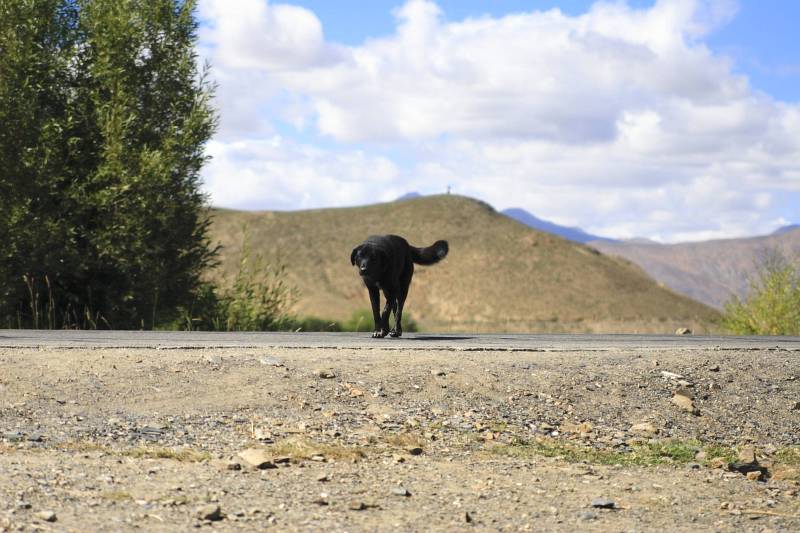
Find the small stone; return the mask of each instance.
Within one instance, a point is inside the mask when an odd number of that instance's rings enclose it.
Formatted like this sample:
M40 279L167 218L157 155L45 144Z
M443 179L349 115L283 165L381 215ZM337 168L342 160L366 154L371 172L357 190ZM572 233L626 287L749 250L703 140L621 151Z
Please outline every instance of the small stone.
M402 487L396 487L392 488L391 493L396 496L406 497L410 497L411 493L405 488L401 486Z
M43 442L44 438L44 434L36 432L29 435L28 434L27 440L31 442Z
M724 457L714 457L709 462L709 467L716 469L720 469L727 468L729 463Z
M800 411L800 401L796 402L795 402L792 407L792 410L799 411Z
M432 369L431 372L432 375L436 377L442 377L446 376L446 372L444 370L440 369Z
M742 463L749 464L753 464L757 463L755 448L752 446L744 446L739 450L738 455L738 461Z
M698 461L705 461L707 458L707 452L703 450L700 450L695 454L694 459Z
M638 434L649 435L653 435L657 434L659 430L652 423L648 422L642 422L644 423L633 424L629 430L629 432Z
M675 332L676 335L690 335L692 334L692 330L690 328L686 327L679 327Z
M423 449L421 447L417 446L412 446L406 449L406 451L411 455L415 456L420 455L423 453Z
M598 498L593 500L591 506L594 508L611 509L615 509L615 503L613 500L606 498Z
M351 502L350 502L348 506L348 509L356 511L366 510L367 506L363 501L356 500Z
M675 380L683 379L683 376L679 374L667 371L662 371L660 372L663 378Z
M273 461L271 455L266 450L255 448L250 448L238 453L238 456L253 468L262 469L272 469L277 467Z
M746 476L748 480L753 481L758 481L762 479L762 473L759 471L749 471L751 472L747 472Z
M563 422L559 428L562 433L568 433L581 434L590 433L593 429L593 425L589 422L583 422L578 424L568 421Z
M259 359L259 362L264 365L270 366L281 367L285 364L279 359L275 357L264 356Z
M598 518L597 514L589 511L587 511L580 514L580 519L584 521L589 521L594 520Z
M317 377L324 379L331 379L336 378L336 374L333 370L329 369L318 369L314 372Z
M320 454L314 454L316 455L312 455L310 458L311 461L320 462L325 462L326 460L325 456Z
M328 474L321 474L315 479L319 482L326 482L330 481L330 478Z
M223 518L222 514L221 509L217 504L210 503L197 508L196 513L197 517L201 520L217 521Z
M709 371L714 372L719 372L720 370L720 366L718 365L714 365L709 368Z
M471 523L473 520L469 512L465 512L464 519L466 523Z
M329 505L328 494L326 493L321 493L317 499L312 503L314 503L321 506L327 506Z
M685 389L680 389L674 392L671 402L676 405L682 409L695 415L699 415L699 409L697 409L692 398L690 392L688 395Z
M35 516L37 519L42 520L46 522L57 522L57 516L55 512L47 510L36 512Z
M3 434L3 438L8 441L11 442L19 442L23 440L25 436L20 432L17 431L13 432L7 432Z

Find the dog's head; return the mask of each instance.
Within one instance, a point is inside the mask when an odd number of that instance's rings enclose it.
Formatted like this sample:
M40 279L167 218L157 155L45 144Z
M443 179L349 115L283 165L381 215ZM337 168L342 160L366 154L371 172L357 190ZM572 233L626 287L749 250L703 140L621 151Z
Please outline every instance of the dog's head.
M383 272L388 261L387 253L383 250L368 243L364 243L353 249L351 253L351 264L358 267L359 275L368 281L373 280L378 280Z

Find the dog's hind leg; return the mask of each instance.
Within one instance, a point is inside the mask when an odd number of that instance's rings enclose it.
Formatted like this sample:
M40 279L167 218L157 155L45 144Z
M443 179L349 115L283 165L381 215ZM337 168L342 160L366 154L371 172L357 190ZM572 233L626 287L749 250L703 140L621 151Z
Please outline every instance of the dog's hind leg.
M374 338L381 338L386 336L388 332L388 326L384 326L386 323L379 314L380 302L380 293L378 287L368 287L370 300L374 322L374 330L372 336Z

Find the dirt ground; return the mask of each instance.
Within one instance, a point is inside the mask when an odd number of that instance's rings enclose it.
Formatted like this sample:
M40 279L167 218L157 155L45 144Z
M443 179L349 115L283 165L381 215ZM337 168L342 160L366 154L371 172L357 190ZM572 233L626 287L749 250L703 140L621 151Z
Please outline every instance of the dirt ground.
M693 350L554 352L480 352L362 349L227 349L184 350L126 349L2 349L0 357L0 531L184 531L192 529L310 531L799 531L800 523L800 352L783 350Z

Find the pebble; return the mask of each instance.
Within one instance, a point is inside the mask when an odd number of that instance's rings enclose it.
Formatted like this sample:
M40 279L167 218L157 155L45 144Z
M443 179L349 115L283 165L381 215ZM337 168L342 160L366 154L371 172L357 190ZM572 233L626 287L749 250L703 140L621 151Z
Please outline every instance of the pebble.
M587 511L580 514L580 519L585 521L589 521L594 520L598 518L598 514L591 512Z
M615 503L613 500L606 498L597 498L592 501L591 506L594 508L611 509L615 509Z
M691 395L686 393L685 389L680 389L674 392L671 402L676 405L682 409L695 415L699 415L699 410L695 405Z
M362 501L356 500L349 503L348 508L351 510L358 511L365 510L367 507L365 503Z
M196 511L197 517L202 520L217 521L223 518L220 506L216 504L210 503L199 507Z
M268 469L277 468L272 459L272 455L263 449L253 448L249 448L238 453L238 457L245 461L248 465L258 469Z
M41 520L48 522L57 522L57 516L55 512L46 510L35 513L35 517Z
M396 487L392 488L391 493L394 495L404 497L410 497L411 493L405 488L401 486L402 487Z
M17 431L13 432L9 432L3 433L3 438L8 441L11 442L18 442L24 440L24 435L20 432Z
M406 451L411 455L415 456L420 455L423 453L423 449L417 446L413 446L406 449Z
M629 430L632 433L642 434L649 435L653 435L658 433L658 429L652 423L646 422L642 422L644 423L633 424Z
M324 379L331 379L336 378L336 374L333 370L329 369L318 369L314 372L317 377Z
M748 464L753 464L757 463L755 448L752 446L744 446L739 450L738 455L738 462Z

